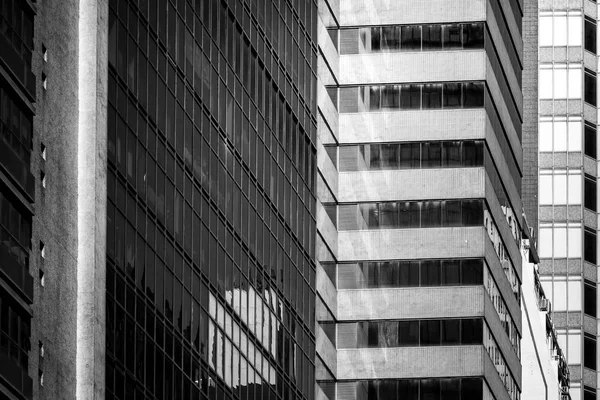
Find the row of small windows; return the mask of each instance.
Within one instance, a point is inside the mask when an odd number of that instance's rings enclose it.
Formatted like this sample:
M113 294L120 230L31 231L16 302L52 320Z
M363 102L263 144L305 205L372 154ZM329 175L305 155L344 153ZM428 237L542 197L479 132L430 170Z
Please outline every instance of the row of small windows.
M337 393L348 397L344 398L355 400L429 400L433 399L454 400L480 400L484 398L483 379L475 377L467 378L435 378L391 380L345 381L337 383ZM327 384L320 383L323 387Z
M358 87L358 103L359 111L374 111L397 110L442 109L471 108L480 108L484 106L484 82L455 82L453 83L431 83L364 86Z
M33 13L25 3L19 0L3 0L0 4L0 32L12 46L19 56L22 58L29 69L31 68L32 54L33 49L34 19Z
M583 19L581 12L571 12L567 13L558 11L553 14L541 13L539 21L539 43L540 47L551 46L582 46L582 38L584 49L596 55L597 47L597 43L596 33L597 29L596 24L593 20L587 18Z
M430 260L401 260L374 262L365 262L345 264L338 264L337 273L337 289L361 289L440 286L473 285L483 285L484 263L482 259L458 259L446 260L432 259Z
M419 228L483 226L484 205L482 200L478 199L470 200L446 200L386 202L351 204L342 204L338 206L337 226L340 231L355 230L394 229ZM335 206L326 206L326 210L335 222Z
M483 166L484 152L484 144L482 140L475 141L456 141L422 142L372 144L339 146L339 172L371 170L445 168Z
M582 68L580 64L541 64L539 71L539 99L581 99L582 95L585 102L596 107L597 104L597 78L596 73L586 68L582 77Z
M457 49L482 49L484 44L484 23L477 23L411 25L399 26L383 26L359 28L359 52L363 53L378 52L411 51L446 50Z
M444 319L389 321L369 321L338 324L338 349L347 348L382 348L428 346L478 345L483 343L483 319Z

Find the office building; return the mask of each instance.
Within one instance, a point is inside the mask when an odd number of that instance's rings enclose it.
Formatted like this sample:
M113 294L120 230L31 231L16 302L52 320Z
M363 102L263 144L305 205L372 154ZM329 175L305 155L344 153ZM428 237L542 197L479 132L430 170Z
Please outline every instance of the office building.
M29 375L30 365L30 340L32 320L32 305L34 298L34 280L30 272L32 221L34 211L36 180L30 170L30 162L32 157L33 117L35 113L36 83L32 68L34 9L29 2L7 0L0 3L0 236L0 398L32 398L32 380Z
M597 7L595 2L557 2L539 1L539 115L538 168L533 170L539 177L539 223L538 246L540 258L539 273L546 296L552 301L552 316L561 346L565 350L571 376L571 395L573 399L596 400L598 385L597 362L597 234L598 225L597 210L597 70Z
M8 0L0 4L0 107L2 142L0 149L0 329L0 398L13 399L313 399L314 393L315 326L316 136L317 3L310 1L91 1L39 2Z
M523 257L523 263L522 298L521 307L523 319L523 334L521 343L522 353L522 373L523 383L522 398L530 400L570 400L570 374L565 354L559 343L558 336L551 317L552 306L544 291L539 278L539 259L532 241L524 238L521 250Z
M317 399L425 399L445 397L463 399L520 399L523 386L521 361L522 313L520 305L522 275L521 238L526 231L521 197L523 100L522 91L523 48L522 31L523 1L436 1L320 1L318 36L321 58L319 63L317 167L317 358L316 363Z
M315 215L316 131L317 4L312 1L134 1L109 1L108 20L107 194L106 297L106 399L312 399L314 392Z

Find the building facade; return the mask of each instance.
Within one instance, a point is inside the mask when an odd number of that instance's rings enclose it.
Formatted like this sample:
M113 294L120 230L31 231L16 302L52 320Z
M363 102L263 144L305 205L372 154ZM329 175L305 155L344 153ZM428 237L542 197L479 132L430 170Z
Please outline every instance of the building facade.
M539 275L539 260L532 241L524 238L521 248L523 259L522 299L521 306L523 319L522 354L522 371L523 385L522 398L532 400L570 400L570 374L565 354L559 343L558 336L551 317L552 306L543 289Z
M35 113L36 91L36 82L32 64L35 9L30 3L10 0L0 3L0 84L0 398L32 399L33 381L29 374L30 368L31 335L34 293L34 280L30 271L30 261L32 257L32 222L34 211L36 180L30 170L31 158L35 155L33 151L33 118Z
M552 318L557 329L559 341L566 354L571 374L571 395L573 399L596 400L598 385L597 362L597 231L598 227L597 208L597 70L597 7L595 2L585 1L553 2L539 0L539 140L538 144L539 166L536 171L539 178L539 250L541 261L539 268L540 278L546 294L552 301Z
M316 183L316 130L317 4L312 1L133 1L110 1L108 16L108 44L106 314L106 399L313 399L314 393Z
M444 397L466 399L520 399L523 386L521 361L522 313L520 305L522 276L521 239L525 229L521 196L523 99L522 92L523 47L522 35L523 5L522 1L393 1L320 1L319 14L319 92L317 206L317 399L424 399Z

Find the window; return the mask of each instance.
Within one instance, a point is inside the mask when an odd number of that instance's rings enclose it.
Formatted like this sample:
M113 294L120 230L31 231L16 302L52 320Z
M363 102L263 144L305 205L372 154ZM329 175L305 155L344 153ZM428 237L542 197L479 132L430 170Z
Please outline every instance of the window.
M597 260L597 237L595 231L591 229L586 227L584 234L584 260L593 264L596 264Z
M584 44L585 50L586 50L594 54L597 52L596 46L597 48L596 41L597 29L595 21L590 18L586 16L585 18L584 27L585 31Z
M567 205L565 204L574 205L581 204L582 190L582 179L580 170L541 170L539 177L539 201L540 205Z
M596 393L596 389L591 387L585 386L584 387L584 395L583 400L596 400L597 398Z
M580 64L555 64L553 65L541 64L539 72L539 95L540 99L564 99L568 98L572 99L581 98L581 85L582 81Z
M582 16L580 12L572 12L568 13L564 12L546 13L540 13L539 28L539 46L581 46L582 38Z
M589 209L593 211L597 211L597 183L596 178L590 175L586 174L584 182L584 206Z
M581 151L582 145L582 122L580 118L574 117L567 119L563 117L547 118L541 117L539 124L539 151L544 152L564 152L566 151L577 152Z
M597 80L596 75L592 70L585 69L585 73L584 88L585 92L584 97L585 102L596 107L597 103Z
M584 313L593 317L596 317L597 299L597 290L595 282L591 281L585 280L584 291Z
M584 131L584 151L586 155L596 160L597 154L597 133L595 125L590 124L586 121Z
M596 370L596 338L586 333L584 337L584 367L589 369Z

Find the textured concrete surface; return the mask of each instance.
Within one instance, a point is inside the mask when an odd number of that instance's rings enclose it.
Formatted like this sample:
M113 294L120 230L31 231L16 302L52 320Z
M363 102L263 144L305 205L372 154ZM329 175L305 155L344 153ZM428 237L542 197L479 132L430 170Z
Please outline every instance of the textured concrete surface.
M39 178L36 183L37 212L33 222L31 272L34 277L34 317L32 327L30 362L30 374L34 379L34 399L74 399L76 382L76 323L77 257L77 136L78 119L77 111L77 81L78 49L77 45L79 4L77 0L66 0L60 2L38 4L38 13L35 19L35 34L34 71L37 77L37 115L34 120L34 147L32 157L32 172L37 178L43 170L46 175L46 189L42 188ZM40 153L41 142L46 146L47 160L43 160ZM45 259L41 258L39 250L40 241L45 243ZM41 83L42 72L47 75L47 90L43 89ZM41 50L43 44L47 49L47 62L43 61ZM44 270L45 286L40 285L39 270ZM44 375L43 387L39 384L38 371L42 371ZM39 355L39 342L45 347L43 360Z
M78 254L77 363L77 399L104 400L105 348L106 229L107 117L107 82L108 64L107 60L108 8L108 0L81 0L79 18L79 68L78 193Z

